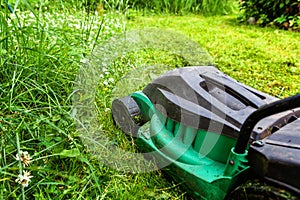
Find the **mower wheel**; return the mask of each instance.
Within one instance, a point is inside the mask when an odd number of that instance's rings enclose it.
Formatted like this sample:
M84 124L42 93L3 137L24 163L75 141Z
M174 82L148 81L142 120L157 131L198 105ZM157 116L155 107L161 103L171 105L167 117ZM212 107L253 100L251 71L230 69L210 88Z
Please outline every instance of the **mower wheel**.
M137 134L142 117L141 114L139 107L133 98L129 96L128 96L123 97L118 99L115 99L112 104L112 113L113 119L115 123L122 131L135 137L137 136Z

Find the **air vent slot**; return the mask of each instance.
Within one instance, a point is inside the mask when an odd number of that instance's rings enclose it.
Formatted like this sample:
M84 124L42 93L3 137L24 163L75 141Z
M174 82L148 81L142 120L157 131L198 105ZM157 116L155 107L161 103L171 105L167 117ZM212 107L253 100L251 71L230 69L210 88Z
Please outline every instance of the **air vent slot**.
M298 119L297 118L297 117L293 115L293 116L290 117L287 121L287 123L290 123Z
M272 134L279 130L280 128L277 126L273 126L271 130L271 134Z
M210 84L214 87L216 87L230 95L237 100L241 102L246 106L251 106L254 108L258 108L265 104L260 95L258 97L255 92L254 94L253 92L248 90L248 89L237 82L230 79L230 78L223 76L218 76L215 74L211 73L208 73L204 74L200 74L201 78L205 79L207 85L209 90L211 90L209 86Z

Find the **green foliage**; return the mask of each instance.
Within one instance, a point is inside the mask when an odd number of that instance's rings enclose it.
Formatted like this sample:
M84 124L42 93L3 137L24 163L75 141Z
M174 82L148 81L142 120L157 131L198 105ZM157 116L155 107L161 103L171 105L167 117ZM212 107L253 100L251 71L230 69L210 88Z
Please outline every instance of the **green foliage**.
M247 20L251 17L255 18L258 24L263 26L267 25L271 23L275 25L285 29L300 30L300 0L285 0L281 1L275 0L242 0L241 3L241 9L244 11L243 16L243 20Z
M231 12L232 10L232 1L210 0L177 0L173 1L169 0L162 0L146 1L136 0L134 1L130 1L131 5L136 8L139 9L144 9L153 11L157 13L164 13L164 12L173 14L177 14L198 13L207 15L222 14L226 14Z
M14 11L27 11L25 10L48 12L57 12L66 11L66 9L81 10L83 10L87 12L93 12L98 9L99 4L101 3L101 0L68 0L64 1L60 0L10 0L8 1ZM4 7L4 2L2 6Z
M225 14L231 13L235 8L235 0L174 0L120 0L87 0L83 1L73 0L69 0L65 2L78 7L83 7L87 10L96 10L107 9L105 10L117 9L123 11L130 9L142 11L148 13L165 13L181 15L183 14L192 13L208 15Z

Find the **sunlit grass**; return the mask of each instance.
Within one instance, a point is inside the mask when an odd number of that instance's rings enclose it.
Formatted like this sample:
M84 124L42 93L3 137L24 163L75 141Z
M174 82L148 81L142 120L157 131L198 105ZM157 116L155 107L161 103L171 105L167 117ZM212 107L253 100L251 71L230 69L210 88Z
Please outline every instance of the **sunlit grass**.
M262 28L249 25L241 24L237 21L236 16L212 17L194 16L184 17L150 17L136 18L132 25L135 27L160 27L173 29L185 34L196 41L210 53L218 67L223 71L238 80L257 89L278 97L285 97L294 94L299 93L300 83L299 75L300 73L300 63L299 59L300 51L300 37L298 33L275 29L276 28Z

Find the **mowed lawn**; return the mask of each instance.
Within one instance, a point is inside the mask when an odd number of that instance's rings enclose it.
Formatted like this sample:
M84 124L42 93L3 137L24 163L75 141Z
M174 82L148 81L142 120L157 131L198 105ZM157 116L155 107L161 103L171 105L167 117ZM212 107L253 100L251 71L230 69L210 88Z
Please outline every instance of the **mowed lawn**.
M300 92L300 81L299 77L300 73L300 37L299 33L281 30L268 27L263 28L261 27L239 23L236 16L211 17L193 16L174 17L170 16L162 17L157 16L138 18L130 24L134 27L151 27L168 28L183 33L200 44L205 49L210 53L219 69L236 79L250 86L278 97L285 97Z

